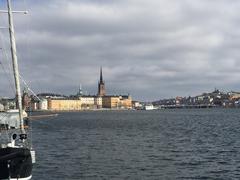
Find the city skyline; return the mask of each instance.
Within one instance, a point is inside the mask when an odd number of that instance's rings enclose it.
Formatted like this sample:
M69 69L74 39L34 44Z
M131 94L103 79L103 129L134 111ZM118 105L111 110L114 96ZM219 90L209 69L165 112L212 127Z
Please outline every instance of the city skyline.
M240 44L238 40L239 35L238 12L240 2L223 0L210 2L206 0L198 1L185 0L181 1L173 0L152 0L148 1L138 0L119 1L109 0L79 1L75 0L65 1L52 1L27 2L27 6L22 2L18 2L13 9L18 10L28 9L29 15L15 14L16 24L16 34L18 49L20 69L24 78L36 93L45 92L53 92L65 94L72 94L76 92L80 83L91 95L96 93L96 82L98 81L99 67L102 66L108 94L116 94L120 92L124 94L131 94L134 99L148 101L166 97L196 95L216 88L228 91L235 90L240 90L239 57L238 48ZM8 79L1 78L0 96L10 96L14 94L8 84ZM6 43L7 30L1 30L1 37ZM1 14L1 26L6 27L5 15ZM7 60L3 59L4 55L0 53L1 61L7 68ZM6 9L2 1L0 9ZM4 72L0 71L2 78Z

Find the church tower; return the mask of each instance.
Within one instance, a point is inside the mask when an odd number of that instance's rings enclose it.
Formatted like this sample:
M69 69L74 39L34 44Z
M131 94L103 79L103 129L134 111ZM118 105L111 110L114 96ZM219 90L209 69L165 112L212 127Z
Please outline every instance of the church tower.
M77 92L77 96L80 96L78 97L83 96L83 93L81 84L80 83L78 94Z
M105 86L105 82L103 81L102 68L101 66L100 71L100 81L98 83L98 94L96 95L101 96L105 96L106 94Z

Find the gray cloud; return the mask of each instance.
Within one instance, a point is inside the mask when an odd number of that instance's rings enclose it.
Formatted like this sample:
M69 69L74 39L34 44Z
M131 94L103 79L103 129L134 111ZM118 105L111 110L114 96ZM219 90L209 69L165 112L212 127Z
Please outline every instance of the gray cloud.
M238 10L240 6L240 2L223 0L203 0L199 1L185 0L180 1L176 0L124 0L120 1L112 0L94 0L90 1L84 0L58 1L54 0L43 2L27 2L30 14L26 16L15 15L16 27L20 66L22 74L36 92L55 92L69 94L76 93L79 83L90 93L96 93L100 66L103 66L104 73L108 94L130 93L135 99L146 100L153 100L165 97L173 97L179 95L185 96L197 94L203 91L210 91L215 87L227 90L239 90L240 86L238 82L240 77L239 72L239 55L238 51L239 43L239 21ZM25 7L18 2L15 8ZM6 89L2 88L1 92L6 93ZM2 32L5 37L7 32Z

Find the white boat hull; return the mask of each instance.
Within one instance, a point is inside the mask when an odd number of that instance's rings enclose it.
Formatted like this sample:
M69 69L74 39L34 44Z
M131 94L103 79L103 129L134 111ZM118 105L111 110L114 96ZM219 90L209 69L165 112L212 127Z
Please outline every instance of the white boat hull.
M32 174L31 176L24 178L17 178L3 179L4 180L30 180L32 178Z

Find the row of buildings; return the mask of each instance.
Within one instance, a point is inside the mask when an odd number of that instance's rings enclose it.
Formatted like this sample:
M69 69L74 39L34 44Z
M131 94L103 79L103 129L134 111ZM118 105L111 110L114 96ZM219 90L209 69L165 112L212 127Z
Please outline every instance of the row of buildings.
M102 97L96 96L82 96L78 98L66 97L68 98L54 97L42 97L38 100L31 101L27 104L24 107L28 110L45 110L62 111L81 110L85 110L106 109L131 109L132 107L132 100L130 96L106 96Z
M105 83L103 79L102 68L100 70L100 79L98 83L98 90L97 95L84 95L80 85L78 93L76 95L66 96L55 94L50 93L46 93L38 94L37 97L31 96L28 95L27 91L24 91L23 96L23 106L27 110L39 110L62 111L71 111L84 110L107 109L131 109L132 107L132 99L130 95L107 95L106 92Z
M188 96L190 97L179 97L167 99L163 99L152 103L156 106L168 108L169 107L240 107L240 92L227 92L229 93L222 92L217 89L216 88L213 92L207 93L203 93L200 95L194 97Z

